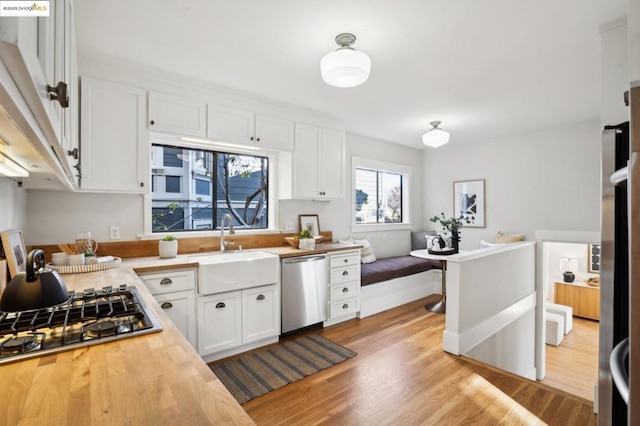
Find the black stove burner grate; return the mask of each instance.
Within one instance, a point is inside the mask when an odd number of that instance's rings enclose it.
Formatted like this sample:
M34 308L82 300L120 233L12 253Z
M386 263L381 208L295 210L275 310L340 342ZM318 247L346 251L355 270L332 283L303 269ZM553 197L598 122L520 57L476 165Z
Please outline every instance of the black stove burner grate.
M4 362L5 358L16 357L26 354L76 345L87 345L122 337L146 330L157 331L162 330L151 314L147 313L136 292L134 287L123 285L117 287L108 286L99 290L89 289L79 292L70 292L66 303L53 307L39 310L18 312L0 312L0 363Z

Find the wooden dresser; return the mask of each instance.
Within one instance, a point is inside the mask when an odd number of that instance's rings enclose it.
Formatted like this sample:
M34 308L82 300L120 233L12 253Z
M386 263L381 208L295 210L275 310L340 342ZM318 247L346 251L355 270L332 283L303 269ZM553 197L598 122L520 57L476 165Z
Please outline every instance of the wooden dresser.
M560 281L555 281L555 292L554 303L573 307L573 315L590 319L599 320L600 312L600 288L596 286L590 286L583 282L578 282L568 283Z

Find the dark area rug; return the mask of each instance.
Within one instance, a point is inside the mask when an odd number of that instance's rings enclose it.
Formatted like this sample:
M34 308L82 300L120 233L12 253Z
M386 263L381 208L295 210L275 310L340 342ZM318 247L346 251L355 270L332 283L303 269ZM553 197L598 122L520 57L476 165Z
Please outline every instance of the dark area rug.
M212 370L234 397L241 404L317 372L342 362L356 355L355 352L319 335L314 334L301 337L273 347L216 365L211 366Z

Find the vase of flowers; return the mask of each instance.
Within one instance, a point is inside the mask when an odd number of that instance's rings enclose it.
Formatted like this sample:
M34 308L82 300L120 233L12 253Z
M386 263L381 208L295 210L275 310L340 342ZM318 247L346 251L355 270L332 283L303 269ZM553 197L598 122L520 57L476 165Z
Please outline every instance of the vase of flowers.
M431 218L430 217L430 221L435 223L439 223L443 230L442 232L446 235L450 233L451 235L451 246L455 253L459 253L460 229L465 223L468 224L475 218L473 216L467 217L461 215L458 217L453 217L447 218L442 211L439 216L437 215Z
M173 258L177 256L178 248L178 243L176 238L171 235L167 235L159 241L159 254L160 258Z

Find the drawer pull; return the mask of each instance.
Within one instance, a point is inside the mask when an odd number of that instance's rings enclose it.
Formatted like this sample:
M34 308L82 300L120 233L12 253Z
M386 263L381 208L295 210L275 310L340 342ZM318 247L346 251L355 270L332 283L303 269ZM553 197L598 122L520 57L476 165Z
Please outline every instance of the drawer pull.
M160 285L168 285L172 284L172 280L169 278L165 278L160 281Z
M161 304L161 308L164 309L169 309L173 307L172 303L168 302L165 302Z
M342 308L344 309L348 309L349 307L349 305L347 304L343 304Z
M345 276L349 275L348 271L343 271L342 275Z
M346 287L341 290L343 291L341 292L346 293L350 290Z
M344 259L344 263L348 263L348 259Z
M215 309L218 309L226 307L225 303L221 302L220 302L218 303L217 303L215 307L217 308Z
M265 298L265 296L261 294L257 296L256 300L261 301L259 300L264 300Z

